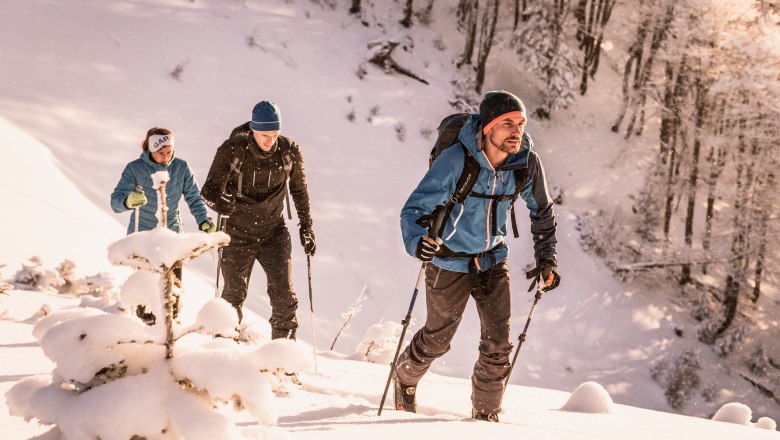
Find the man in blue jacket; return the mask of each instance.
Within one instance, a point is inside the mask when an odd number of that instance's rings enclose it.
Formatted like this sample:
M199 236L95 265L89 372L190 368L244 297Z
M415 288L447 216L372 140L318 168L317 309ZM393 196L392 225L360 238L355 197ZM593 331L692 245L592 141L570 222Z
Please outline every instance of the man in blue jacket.
M552 290L560 282L555 248L556 220L540 157L532 149L533 143L524 130L527 119L525 106L517 96L505 91L493 91L484 95L478 114L471 115L459 132L458 140L466 149L455 146L442 151L401 210L401 227L406 251L427 264L425 269L427 317L424 327L417 332L398 360L395 371L395 409L415 412L416 385L433 361L447 353L470 296L474 298L480 319L481 334L478 359L472 374L472 416L476 419L497 422L509 367L509 356L512 349L509 332L511 310L507 244L505 243L507 214L515 191L516 169L527 168L520 195L530 212L536 267L532 272L541 274L545 283L542 290ZM444 221L439 240L433 241L420 220L430 216L453 196L456 184L464 168L467 153L479 162L479 173L469 197L456 206Z

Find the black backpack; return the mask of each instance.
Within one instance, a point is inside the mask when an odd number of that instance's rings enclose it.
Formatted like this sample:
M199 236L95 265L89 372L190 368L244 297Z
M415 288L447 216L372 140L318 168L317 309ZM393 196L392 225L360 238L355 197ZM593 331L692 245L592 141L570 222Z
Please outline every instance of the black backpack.
M441 237L448 218L456 204L463 203L468 196L474 197L492 199L497 202L493 204L492 225L492 234L497 234L496 213L498 202L510 200L511 221L514 237L519 238L515 215L514 204L525 184L528 176L527 167L520 168L514 170L516 186L513 195L491 195L471 192L480 171L480 165L470 152L458 139L459 133L471 114L466 113L455 113L444 118L437 128L438 136L429 155L429 168L442 152L451 147L460 146L465 156L463 171L457 181L453 195L450 200L443 205L437 206L431 214L420 217L416 222L426 228L431 228L433 222L441 211L444 210L439 230L435 231L436 237ZM528 137L524 132L522 141L525 145L531 143Z

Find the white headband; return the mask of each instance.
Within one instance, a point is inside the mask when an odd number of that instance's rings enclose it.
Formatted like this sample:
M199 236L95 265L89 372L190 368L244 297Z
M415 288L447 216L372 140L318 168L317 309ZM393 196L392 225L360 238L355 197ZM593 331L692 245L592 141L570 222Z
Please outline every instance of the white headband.
M150 152L156 152L166 146L169 145L173 147L174 145L174 139L173 135L156 135L151 135L148 139L148 147Z

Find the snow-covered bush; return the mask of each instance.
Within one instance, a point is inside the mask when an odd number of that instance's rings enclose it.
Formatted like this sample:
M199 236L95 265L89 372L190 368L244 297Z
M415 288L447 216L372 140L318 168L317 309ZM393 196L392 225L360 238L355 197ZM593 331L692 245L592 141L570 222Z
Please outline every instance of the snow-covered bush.
M100 299L106 305L115 303L119 298L119 290L112 275L106 272L100 272L95 275L75 279L71 284L69 292L76 296L89 295Z
M368 328L362 340L356 347L355 352L362 360L375 363L386 364L390 364L395 353L403 326L399 323L389 321L375 324Z
M59 287L64 285L65 281L56 270L45 268L40 257L34 256L22 263L22 268L14 275L14 288L22 290L37 290L57 293Z
M752 373L758 376L766 376L768 371L769 363L769 359L765 352L763 344L759 343L751 356L748 361L748 366L751 372Z
M66 258L56 269L63 281L61 288L61 290L69 290L71 287L76 275L76 266L74 262Z
M665 389L665 397L670 407L678 411L682 410L687 402L701 385L701 379L699 375L701 368L697 353L692 350L687 350L670 364L665 360L658 362L651 371L651 377Z
M11 289L12 286L4 281L4 280L1 273L0 274L0 294L5 293L5 291ZM1 269L7 265L4 264L0 264L0 269Z
M231 439L240 437L239 429L221 410L229 403L236 409L245 409L260 425L274 424L277 418L272 389L277 371L293 373L309 367L310 358L297 342L283 340L254 345L240 343L238 336L238 317L233 307L221 299L213 299L203 306L193 324L184 327L172 319L173 268L229 240L224 232L177 234L164 227L132 234L108 247L111 263L141 268L147 272L135 273L122 288L122 300L151 302L162 318L154 325L147 325L130 310L121 308L105 309L77 307L55 311L37 322L32 333L55 366L53 374L24 378L5 393L10 414L52 425L67 439L179 439L196 440ZM166 200L162 191L158 200Z
M362 310L362 303L366 298L367 287L368 286L364 285L359 295L346 312L342 313L342 319L344 319L344 322L342 326L339 330L332 343L330 348L332 351L337 341L340 336L345 330L349 328L349 324L351 320L356 314Z
M557 21L565 20L565 16L559 16L553 9L551 5L540 2L530 5L526 13L527 19L521 31L515 34L510 44L517 52L524 64L526 69L536 73L545 83L545 88L542 95L542 104L535 110L538 117L548 119L555 110L568 107L575 101L575 91L578 86L578 78L579 70L577 64L571 61L575 59L573 51L568 45L561 33L556 35L556 29L566 28L564 24Z
M608 266L614 270L622 266L636 262L641 257L641 252L635 240L630 226L631 222L627 215L618 209L610 213L600 210L579 215L577 219L577 229L580 233L580 242L585 250L593 255L603 258Z
M738 325L734 325L719 338L715 342L715 348L719 355L725 357L741 348L747 336L748 330L744 324L740 324Z

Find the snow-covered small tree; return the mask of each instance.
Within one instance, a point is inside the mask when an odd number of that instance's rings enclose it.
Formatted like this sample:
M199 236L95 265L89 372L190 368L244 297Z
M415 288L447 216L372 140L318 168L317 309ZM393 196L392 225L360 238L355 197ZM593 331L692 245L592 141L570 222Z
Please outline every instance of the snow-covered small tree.
M371 326L367 329L362 340L355 349L355 353L359 356L361 360L375 363L388 364L392 361L402 330L403 326L399 323L391 321L385 321Z
M10 289L12 286L4 281L0 273L0 294L5 292L5 291ZM4 264L0 264L0 269L1 269L7 265Z
M233 439L241 436L238 427L220 410L230 402L235 409L245 410L262 426L274 424L277 418L272 389L276 371L296 372L307 368L311 360L299 343L287 340L263 341L250 345L239 342L236 309L220 298L210 300L201 308L191 325L182 325L173 319L173 267L183 264L215 247L227 244L230 236L222 232L207 234L200 232L178 234L166 228L165 185L168 173L152 175L162 203L158 215L158 228L126 236L109 247L109 259L112 263L139 268L122 287L120 303L142 301L166 319L149 326L136 316L132 307L77 307L58 310L39 320L32 331L45 353L56 365L52 374L26 378L15 385L5 394L11 414L53 425L52 430L69 439L127 440L132 439Z
M545 84L542 103L536 110L537 117L548 119L555 110L569 106L575 99L575 91L578 86L576 78L580 70L575 61L574 51L568 46L565 31L574 25L569 25L570 0L548 0L531 5L526 13L528 19L524 26L516 32L511 43L528 69L540 75Z
M344 323L339 330L332 343L330 348L332 351L336 343L341 334L348 328L351 320L356 314L362 310L362 303L366 298L367 287L368 286L364 285L359 295L353 303L348 310L341 315L344 320Z
M14 288L22 290L39 290L54 293L58 293L58 288L64 284L65 282L57 271L53 269L49 269L45 267L41 258L37 256L34 256L22 263L22 268L14 275Z
M701 380L699 373L701 366L696 352L692 350L688 350L683 353L670 364L665 360L660 361L651 371L651 377L664 388L666 400L670 407L680 412L694 393L701 386Z

